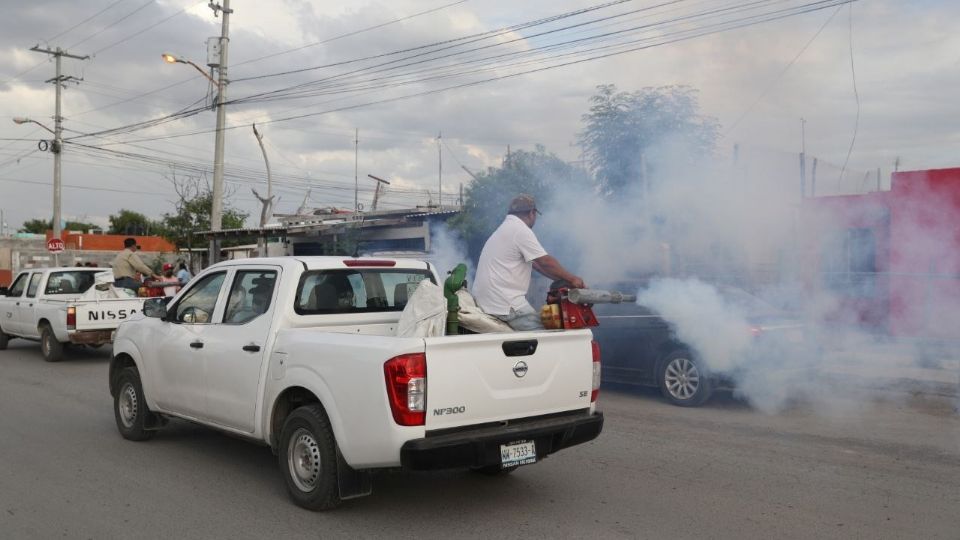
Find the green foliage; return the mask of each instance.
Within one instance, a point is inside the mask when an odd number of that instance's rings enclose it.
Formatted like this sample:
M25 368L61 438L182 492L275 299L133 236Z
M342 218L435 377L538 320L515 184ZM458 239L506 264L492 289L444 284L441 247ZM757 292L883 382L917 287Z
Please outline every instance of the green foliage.
M590 98L591 108L582 117L585 127L579 135L579 143L584 150L591 171L595 176L601 192L609 196L617 196L627 188L644 182L651 172L653 157L650 153L669 146L671 152L670 159L697 159L713 154L719 134L719 124L715 119L701 114L696 90L687 86L648 87L634 92L617 92L615 85L599 85L597 94Z
M582 170L568 164L553 154L547 152L543 146L538 144L534 152L521 151L513 152L500 168L492 167L477 175L477 179L465 189L463 212L448 222L467 244L469 255L476 260L486 240L504 219L510 202L517 194L526 193L533 195L541 207L548 206L550 200L557 191L566 189L589 190L591 185L590 177Z
M212 193L208 190L204 190L190 197L184 197L178 203L174 213L165 213L161 221L161 235L179 248L191 248L206 245L206 241L194 235L195 232L211 230ZM247 214L231 208L225 203L222 218L222 229L243 228ZM223 245L231 245L228 241Z
M22 226L17 231L21 233L44 234L53 229L52 219L45 220L39 219L32 219L24 222ZM67 221L62 230L87 231L101 228L94 224L74 221Z
M118 214L109 216L110 226L108 232L109 234L128 235L132 236L156 234L160 228L160 224L135 211L121 209Z

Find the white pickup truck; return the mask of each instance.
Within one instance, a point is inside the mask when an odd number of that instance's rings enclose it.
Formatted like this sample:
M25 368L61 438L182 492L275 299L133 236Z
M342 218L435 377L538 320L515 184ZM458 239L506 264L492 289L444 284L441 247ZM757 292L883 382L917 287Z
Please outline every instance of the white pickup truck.
M63 359L65 343L79 344L95 347L111 342L112 334L119 324L142 310L143 298L83 299L86 292L94 286L98 275L110 276L109 269L84 267L27 269L19 273L9 288L0 292L0 350L5 349L10 338L19 338L40 341L42 354L45 360L54 362Z
M430 264L412 260L357 259L337 257L289 257L230 261L210 266L173 299L150 299L144 304L144 316L122 323L117 331L109 374L117 428L125 439L147 440L173 416L269 445L276 454L293 502L313 510L334 508L343 500L371 493L370 471L398 467L414 470L468 468L491 474L505 474L557 451L596 438L602 429L603 414L595 410L600 378L599 350L589 330L526 332L425 337L396 337L396 329L407 300L422 280L439 281Z

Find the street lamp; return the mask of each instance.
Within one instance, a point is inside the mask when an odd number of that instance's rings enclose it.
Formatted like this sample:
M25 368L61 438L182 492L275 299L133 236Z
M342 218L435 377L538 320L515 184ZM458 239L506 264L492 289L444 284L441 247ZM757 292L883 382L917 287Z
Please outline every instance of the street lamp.
M226 74L227 50L228 40L224 37L220 37L220 58L217 64L218 80L214 80L207 72L193 62L168 53L162 53L162 59L168 63L181 63L190 65L200 72L217 87L216 105L217 109L217 116L211 210L210 222L212 231L217 234L222 228L224 178L223 180L225 132L225 113L226 87L228 82ZM209 264L216 263L219 257L219 239L215 237L209 241ZM227 36L228 28L228 14L233 12L229 8L229 0L224 0L223 36Z
M176 63L180 63L189 65L193 67L202 74L219 89L220 83L211 77L208 73L195 63L189 60L180 58L170 53L163 53L161 56L164 61L171 64Z
M25 117L14 117L13 120L14 123L20 125L30 123L36 124L50 132L55 134L55 131L49 128L43 124L35 120Z
M13 123L20 125L31 123L35 124L45 129L55 136L50 148L54 155L53 213L53 238L62 239L61 220L61 159L62 141L60 132L61 128L60 101L58 97L56 111L55 124L56 130L52 130L43 124L35 120L25 117L13 117ZM55 265L59 266L58 254L54 253L54 257ZM58 82L57 91L59 97L59 84Z

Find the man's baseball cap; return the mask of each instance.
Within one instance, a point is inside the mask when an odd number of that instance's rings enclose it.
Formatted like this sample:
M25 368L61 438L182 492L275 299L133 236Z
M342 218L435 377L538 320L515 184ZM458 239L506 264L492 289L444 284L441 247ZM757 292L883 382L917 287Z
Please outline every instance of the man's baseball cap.
M533 196L528 194L520 194L511 201L508 211L510 213L523 213L531 211L536 211L538 215L542 213L537 208L535 200Z
M137 244L136 239L132 238L126 238L124 241L124 246L125 248L129 248L134 246Z

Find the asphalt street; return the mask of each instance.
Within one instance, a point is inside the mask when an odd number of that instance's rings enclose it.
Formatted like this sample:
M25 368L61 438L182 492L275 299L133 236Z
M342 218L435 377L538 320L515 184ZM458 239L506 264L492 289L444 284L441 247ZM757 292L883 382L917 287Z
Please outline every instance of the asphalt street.
M564 451L506 477L490 478L460 471L433 473L386 472L375 475L373 496L350 501L331 513L311 513L289 503L276 461L269 449L177 420L150 442L136 443L121 439L115 427L107 381L109 350L70 350L64 363L44 363L36 344L15 340L0 355L0 539L38 538L436 538L865 538L960 539L960 417L945 398L898 395L883 400L854 400L800 404L781 414L763 414L724 394L698 410L667 406L655 391L604 390L600 396L607 422L599 440Z

